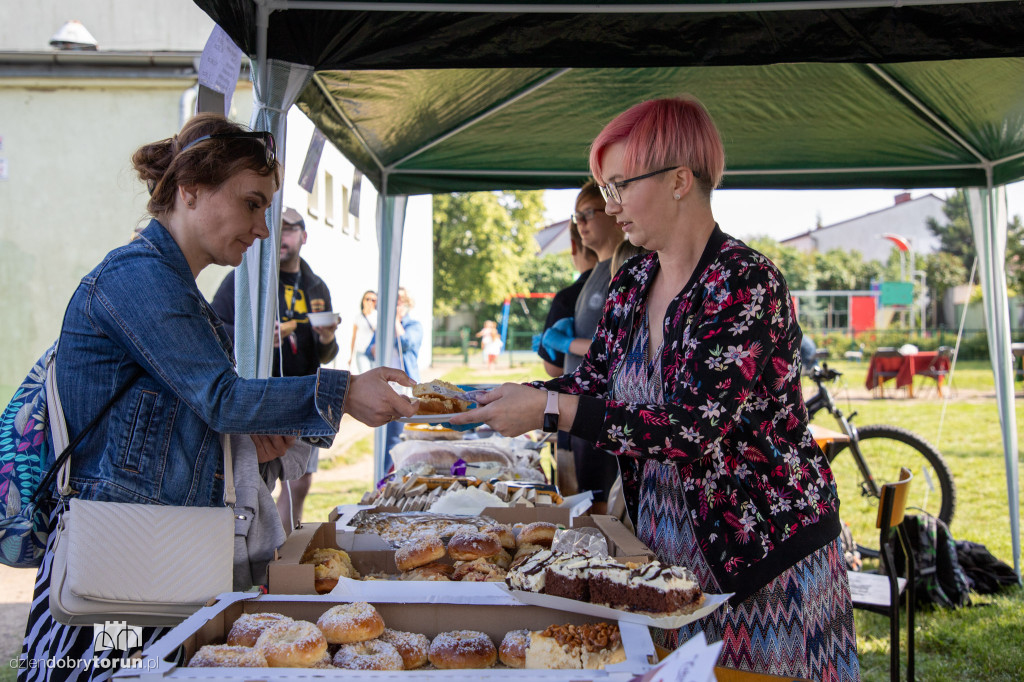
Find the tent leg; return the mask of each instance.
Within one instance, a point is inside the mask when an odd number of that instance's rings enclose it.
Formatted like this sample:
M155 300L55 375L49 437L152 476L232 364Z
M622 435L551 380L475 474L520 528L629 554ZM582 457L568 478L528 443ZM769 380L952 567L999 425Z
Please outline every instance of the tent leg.
M376 364L387 366L400 366L400 358L396 344L379 342L383 339L393 339L395 334L395 318L400 270L402 242L407 196L387 196L387 177L385 175L378 198L377 215L377 225L379 252L378 321L376 336ZM386 426L375 430L374 444L374 483L380 481L385 473Z

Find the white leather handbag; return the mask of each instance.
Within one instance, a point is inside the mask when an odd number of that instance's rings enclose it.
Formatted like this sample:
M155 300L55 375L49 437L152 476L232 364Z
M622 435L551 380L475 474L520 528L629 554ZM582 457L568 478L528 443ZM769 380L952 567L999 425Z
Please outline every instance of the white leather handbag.
M166 626L178 624L215 596L232 590L235 491L231 465L230 438L223 437L225 494L225 507L183 507L71 499L58 524L50 573L49 608L55 620L68 625L86 625L118 620L134 626ZM67 446L67 432L52 366L46 382L49 415L55 451L60 452ZM58 489L62 496L70 495L70 457L58 472Z

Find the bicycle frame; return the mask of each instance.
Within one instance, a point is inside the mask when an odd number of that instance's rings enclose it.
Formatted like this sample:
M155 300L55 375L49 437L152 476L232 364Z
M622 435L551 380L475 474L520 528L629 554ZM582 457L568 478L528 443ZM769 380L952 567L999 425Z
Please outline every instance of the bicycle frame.
M818 412L824 409L834 417L839 425L841 432L849 438L849 449L862 476L861 488L864 495L869 495L876 498L880 497L881 491L860 450L857 428L850 422L856 413L847 418L839 408L825 385L826 381L834 379L841 375L838 371L830 370L825 364L824 369L815 367L810 371L810 376L817 386L817 394L805 402L809 421Z

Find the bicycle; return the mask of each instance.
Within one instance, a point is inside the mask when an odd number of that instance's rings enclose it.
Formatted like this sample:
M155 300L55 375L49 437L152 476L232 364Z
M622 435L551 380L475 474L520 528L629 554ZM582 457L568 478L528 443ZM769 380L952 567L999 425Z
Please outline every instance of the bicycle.
M823 364L812 368L807 375L817 386L817 394L805 401L810 420L823 409L836 419L842 433L849 438L848 442L837 443L826 452L835 479L840 501L840 514L843 521L849 523L862 555L878 556L877 544L861 544L871 538L877 539L875 525L881 484L898 479L901 466L909 467L915 476L905 507L926 512L943 520L949 526L956 508L956 487L951 473L942 455L928 442L907 429L882 423L858 428L851 423L857 413L853 411L847 418L837 406L826 384L841 377L842 373ZM840 458L840 453L850 451L850 457Z

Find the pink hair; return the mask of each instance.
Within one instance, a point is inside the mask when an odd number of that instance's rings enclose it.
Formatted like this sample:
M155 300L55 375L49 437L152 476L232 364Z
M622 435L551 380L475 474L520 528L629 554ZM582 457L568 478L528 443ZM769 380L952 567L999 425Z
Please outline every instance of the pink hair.
M601 167L602 156L608 147L620 141L625 141L624 172L629 176L676 165L685 165L699 175L698 184L708 194L721 183L725 166L724 149L716 127L707 111L699 101L690 96L643 101L623 112L607 124L591 145L589 163L592 175L600 183L604 183Z

